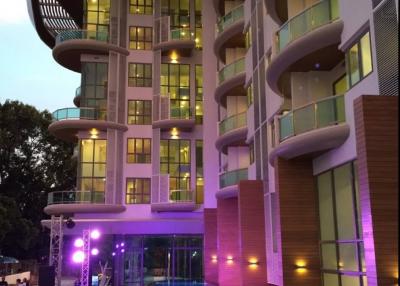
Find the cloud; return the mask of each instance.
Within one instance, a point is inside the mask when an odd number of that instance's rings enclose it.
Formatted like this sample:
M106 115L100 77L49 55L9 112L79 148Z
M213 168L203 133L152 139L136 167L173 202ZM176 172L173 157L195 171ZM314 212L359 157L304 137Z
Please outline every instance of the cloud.
M0 13L0 25L17 24L24 23L28 21L29 21L29 17L27 9L27 5L26 0L0 0L0 6L1 4Z

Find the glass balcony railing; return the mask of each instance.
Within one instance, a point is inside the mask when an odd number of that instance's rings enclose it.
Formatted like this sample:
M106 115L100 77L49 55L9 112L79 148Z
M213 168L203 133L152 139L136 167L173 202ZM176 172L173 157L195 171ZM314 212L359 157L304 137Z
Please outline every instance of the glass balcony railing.
M68 120L76 120L81 119L92 120L96 120L100 118L100 113L97 109L93 108L61 108L63 109L59 109L52 113L53 121Z
M221 136L226 133L232 130L243 127L247 125L247 116L246 112L243 112L229 117L225 119L219 123L219 136Z
M279 123L279 138L281 142L288 138L304 133L308 131L333 125L343 122L345 122L345 112L344 95L339 95L337 96L329 97L292 111L282 116L278 119Z
M194 200L194 193L193 191L185 190L170 190L170 202L176 203L183 202L193 202Z
M190 107L177 107L171 106L170 109L170 118L173 119L188 119L188 120L192 118L192 111Z
M188 28L181 28L177 29L174 29L170 31L170 34L171 40L189 40L194 39L194 32L192 31Z
M245 71L245 58L239 58L241 59L235 61L230 64L225 66L218 72L219 84L220 84L226 80L240 73Z
M291 42L296 39L317 28L321 26L331 22L339 17L339 11L338 0L323 0L315 4L296 16L288 20L285 24L281 26L277 33L278 42L277 47L278 51L282 50L286 46Z
M106 31L99 31L79 30L67 30L60 32L56 37L56 45L69 40L76 40L78 39L85 40L83 39L100 41L104 42L108 42L108 32Z
M105 204L105 199L104 192L86 191L62 191L58 192L52 192L48 194L48 205L59 204L85 204L89 203L94 204Z
M217 24L217 29L218 33L221 33L222 32L228 27L232 24L241 19L243 19L244 15L244 9L242 4L233 9L225 15L219 19L218 23Z
M229 186L236 185L242 180L247 180L248 178L248 169L246 168L242 168L244 169L240 169L226 172L220 175L219 179L220 181L220 189L224 188Z

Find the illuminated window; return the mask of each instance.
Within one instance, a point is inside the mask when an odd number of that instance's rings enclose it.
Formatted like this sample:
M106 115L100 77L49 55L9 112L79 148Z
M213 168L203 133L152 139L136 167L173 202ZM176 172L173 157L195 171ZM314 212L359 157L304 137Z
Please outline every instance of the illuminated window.
M251 83L247 88L246 92L247 96L247 101L249 107L253 102L253 84Z
M201 204L203 203L204 197L204 190L203 169L203 141L201 140L196 140L196 203Z
M126 204L149 204L150 202L150 179L148 178L127 178L126 189Z
M361 37L361 39L357 43L350 47L346 54L346 58L347 70L349 86L351 87L367 76L371 73L373 69L372 64L372 59L370 39L370 33L368 32Z
M151 50L152 48L152 27L130 27L129 30L129 49L136 50Z
M133 87L152 87L152 64L134 63L129 63L128 80L128 86Z
M203 122L203 73L202 66L200 65L196 65L195 68L195 78L196 76L195 83L195 90L196 94L195 97L196 101L195 110L195 118L196 124L202 124Z
M128 124L143 125L150 125L152 122L151 115L152 117L152 102L149 100L129 100L128 103Z
M317 180L319 204L320 232L321 262L321 266L323 273L324 285L355 285L366 286L363 282L366 270L365 265L363 241L361 225L360 203L359 196L356 162L351 162L324 173L318 175ZM336 283L341 280L341 284Z
M127 163L151 163L151 139L149 138L128 138L127 143Z
M347 92L348 86L348 78L345 73L344 75L343 75L333 83L333 89L334 95L339 95L344 94Z
M110 15L110 0L97 0L99 1L85 0L84 3L84 28L90 31L108 32L109 23Z
M190 17L189 4L189 0L161 0L161 14L164 16L170 16L170 24L171 30L179 28L190 28Z
M170 114L171 118L177 118L188 119L191 117L190 102L190 65L186 64L161 64L160 92L162 96L169 96L170 100Z
M190 190L190 154L191 150L190 145L190 140L161 139L160 142L160 169L162 174L169 174L170 180L170 190Z
M202 0L196 0L195 3L195 38L196 48L198 49L202 49Z
M245 34L245 46L246 50L250 48L251 46L251 30L249 27Z
M250 164L253 164L255 160L254 159L254 141L252 141L249 146L249 152L250 160Z
M78 170L78 182L79 190L82 191L99 192L104 193L105 189L106 171L107 141L102 139L84 139L80 141L80 156Z
M141 14L152 15L153 11L153 0L130 0L129 5L129 10L131 14Z

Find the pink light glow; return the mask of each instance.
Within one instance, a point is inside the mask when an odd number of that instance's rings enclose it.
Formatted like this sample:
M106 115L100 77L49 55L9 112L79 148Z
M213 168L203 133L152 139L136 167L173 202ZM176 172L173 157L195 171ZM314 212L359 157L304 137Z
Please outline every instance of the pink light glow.
M98 239L100 236L100 232L97 230L93 230L92 232L91 230L90 237L93 239Z
M99 250L97 248L93 248L91 251L91 254L95 256L99 254Z
M82 247L84 243L82 239L83 238L77 238L74 242L74 246L78 248Z
M82 263L84 258L84 254L83 251L79 250L79 251L74 252L72 257L72 261L75 263Z

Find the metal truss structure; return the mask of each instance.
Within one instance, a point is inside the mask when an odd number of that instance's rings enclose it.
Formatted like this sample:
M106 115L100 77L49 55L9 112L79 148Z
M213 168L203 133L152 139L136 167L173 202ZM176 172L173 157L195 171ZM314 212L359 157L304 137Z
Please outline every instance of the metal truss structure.
M90 229L84 229L82 238L83 240L83 252L84 254L82 263L81 276L81 286L89 286L89 280L90 260Z
M54 266L55 274L56 286L61 286L62 261L63 236L63 215L57 216L53 215L51 216L50 237L50 247L49 266Z

